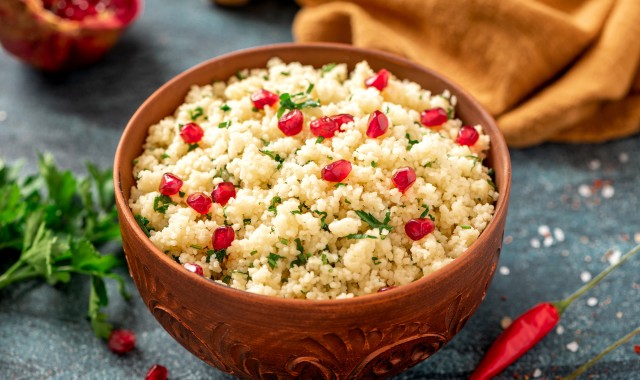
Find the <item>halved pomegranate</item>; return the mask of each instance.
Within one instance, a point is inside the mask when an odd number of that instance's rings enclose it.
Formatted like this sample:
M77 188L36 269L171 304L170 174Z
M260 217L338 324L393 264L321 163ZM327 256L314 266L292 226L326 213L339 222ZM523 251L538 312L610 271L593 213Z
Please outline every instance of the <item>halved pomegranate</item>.
M1 0L0 5L0 42L6 50L23 61L45 71L61 71L88 65L98 61L117 41L124 30L139 14L142 8L142 0Z

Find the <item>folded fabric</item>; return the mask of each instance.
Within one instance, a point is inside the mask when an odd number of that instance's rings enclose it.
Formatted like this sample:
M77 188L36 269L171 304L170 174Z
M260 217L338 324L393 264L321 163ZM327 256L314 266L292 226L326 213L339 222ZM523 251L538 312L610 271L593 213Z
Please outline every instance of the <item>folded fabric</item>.
M298 0L303 7L294 20L293 33L297 42L326 41L348 43L363 47L385 50L404 56L442 73L468 90L494 115L509 144L514 147L530 146L546 141L581 142L598 142L630 135L640 130L640 0L302 0Z

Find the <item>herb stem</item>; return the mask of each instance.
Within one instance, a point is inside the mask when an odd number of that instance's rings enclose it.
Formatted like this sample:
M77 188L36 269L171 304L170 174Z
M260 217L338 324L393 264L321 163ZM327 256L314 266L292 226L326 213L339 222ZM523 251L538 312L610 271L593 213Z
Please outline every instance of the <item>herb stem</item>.
M604 278L619 266L639 252L640 252L640 245L638 245L623 255L618 263L614 264L610 266L604 270L590 281L580 288L575 292L568 297L562 300L554 302L553 303L557 310L560 315L564 312L569 305L578 298L597 284Z
M0 289L2 289L9 285L13 283L37 277L40 275L38 272L28 267L22 267L23 263L19 260L3 274L0 277Z
M564 380L571 380L575 379L587 370L602 358L621 345L627 343L632 338L636 335L640 334L640 326L606 348L600 353L581 366L572 373L566 377L564 377Z

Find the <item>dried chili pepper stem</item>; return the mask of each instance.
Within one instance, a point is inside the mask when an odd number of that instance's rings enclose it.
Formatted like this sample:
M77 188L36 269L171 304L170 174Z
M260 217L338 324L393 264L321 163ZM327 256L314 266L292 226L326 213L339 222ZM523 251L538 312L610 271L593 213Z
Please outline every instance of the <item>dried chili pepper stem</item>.
M640 326L617 341L606 348L600 353L581 366L568 376L563 378L565 380L573 380L586 371L603 357L621 345L627 343L632 338L640 333Z
M568 297L560 301L540 303L527 311L515 320L496 340L489 349L469 380L487 380L491 379L523 355L543 338L557 325L561 316L568 306L587 291L593 287L614 270L640 251L640 244L621 257L620 261L604 270L590 281Z

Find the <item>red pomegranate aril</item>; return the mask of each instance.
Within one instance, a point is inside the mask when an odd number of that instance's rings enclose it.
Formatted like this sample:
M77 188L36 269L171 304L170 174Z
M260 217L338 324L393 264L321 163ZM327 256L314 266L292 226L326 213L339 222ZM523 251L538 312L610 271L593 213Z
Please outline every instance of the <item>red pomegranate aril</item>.
M214 232L212 239L213 248L216 250L222 250L227 248L231 245L235 238L235 232L231 226L222 226L217 228Z
M366 133L368 137L372 138L376 138L383 135L387 131L388 127L388 119L386 115L380 111L376 110L370 116L368 122L368 127Z
M421 123L425 126L429 127L433 127L441 125L445 123L448 119L448 115L446 111L442 108L437 107L439 108L435 108L422 111L420 118Z
M235 198L236 194L235 186L230 182L224 182L217 184L212 193L212 197L213 201L223 206L225 206L231 198Z
M352 164L348 161L341 159L330 164L324 167L321 172L322 178L327 181L332 182L340 182L348 176L352 169Z
M354 121L354 117L352 115L348 114L337 114L339 115L334 115L329 117L340 127L343 125Z
M168 370L163 366L158 364L154 364L148 371L145 377L145 380L167 380L168 374Z
M201 214L206 214L210 211L212 204L212 200L205 194L201 192L196 192L188 196L186 201L188 205L196 211Z
M164 195L170 196L178 193L183 185L183 181L175 175L171 173L164 173L161 180L159 188L159 192Z
M293 136L301 132L303 126L304 116L300 110L295 109L282 115L278 122L278 128L287 136Z
M390 286L386 287L379 288L377 292L379 293L388 291L393 289L397 287L394 286Z
M125 354L134 349L136 341L136 336L134 332L129 330L121 329L113 329L108 339L107 344L110 350L119 355Z
M339 130L339 125L331 118L327 116L324 116L314 120L310 124L310 129L313 135L320 137L328 138L332 138Z
M397 169L393 175L392 180L396 188L403 194L412 186L416 179L416 175L414 169L407 167Z
M204 130L197 124L192 122L183 126L180 131L180 135L185 143L192 144L200 142L204 134Z
M410 239L416 241L421 239L435 230L435 223L431 219L425 218L416 218L408 221L405 225L405 232Z
M203 276L204 274L203 269L200 265L196 264L186 263L182 266L189 271L198 275Z
M477 131L474 127L465 125L461 127L456 140L458 144L462 145L471 146L477 142L479 135Z
M368 87L374 87L380 91L381 91L387 86L389 77L389 72L385 69L381 69L374 75L370 77L365 80L365 85Z
M251 100L253 104L256 109L264 109L265 106L271 106L275 104L279 99L278 95L266 90L262 89L255 92L251 95Z

